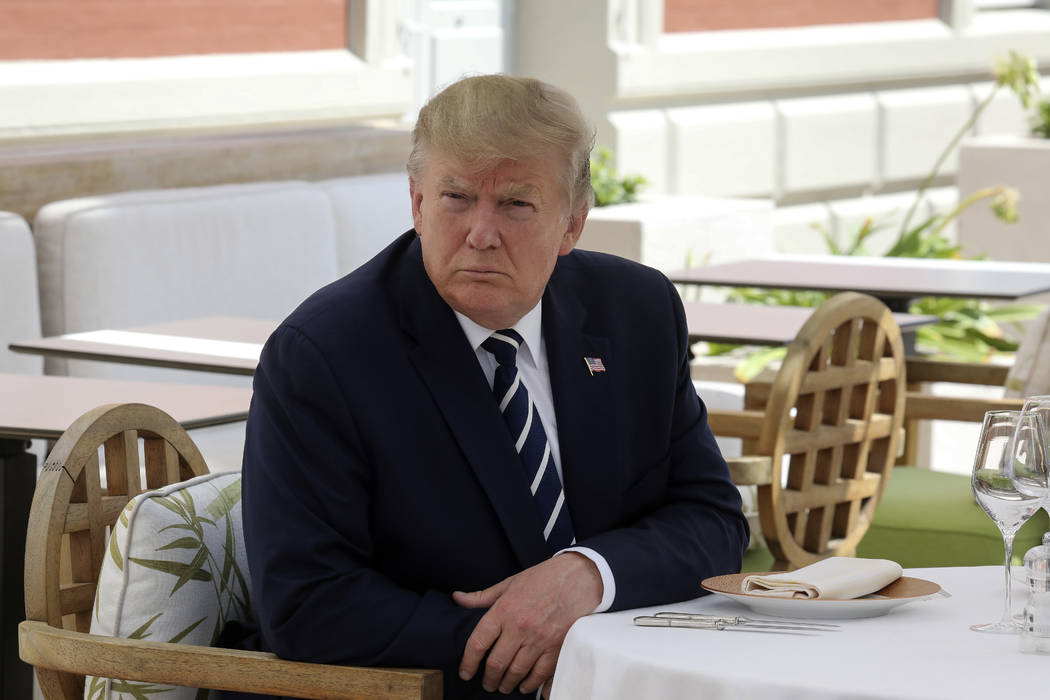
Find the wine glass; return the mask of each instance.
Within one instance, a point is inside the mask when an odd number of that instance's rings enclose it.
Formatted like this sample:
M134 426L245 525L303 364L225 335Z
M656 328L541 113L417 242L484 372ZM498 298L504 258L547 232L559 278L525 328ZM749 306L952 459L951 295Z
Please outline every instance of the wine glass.
M1050 394L1027 397L1022 409L1022 415L1035 415L1040 422L1044 458L1041 465L1025 463L1026 468L1010 475L1017 489L1023 493L1041 498L1043 507L1050 515Z
M1023 473L1037 461L1042 462L1044 446L1040 420L1037 416L1016 411L992 411L985 414L978 443L971 481L976 501L995 523L1003 536L1005 555L1005 590L1004 611L1000 622L972 625L971 629L981 632L1006 633L1018 633L1019 625L1011 616L1011 584L1010 571L1014 537L1017 531L1042 504L1042 497L1025 494L1018 490L1010 474Z

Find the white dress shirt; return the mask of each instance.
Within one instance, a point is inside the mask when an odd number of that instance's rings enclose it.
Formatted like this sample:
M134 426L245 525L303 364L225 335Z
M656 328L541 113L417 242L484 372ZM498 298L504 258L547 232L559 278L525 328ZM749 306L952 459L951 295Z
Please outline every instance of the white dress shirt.
M542 333L542 304L538 304L512 327L522 336L525 343L518 349L516 363L521 379L538 411L551 451L551 456L564 490L557 429L545 342ZM494 356L480 345L494 332L477 324L461 313L455 312L456 317L469 343L474 350L491 389L497 364ZM574 551L588 557L596 566L603 582L603 597L594 612L601 612L610 608L615 596L615 582L611 569L603 556L593 549L576 546L557 552Z

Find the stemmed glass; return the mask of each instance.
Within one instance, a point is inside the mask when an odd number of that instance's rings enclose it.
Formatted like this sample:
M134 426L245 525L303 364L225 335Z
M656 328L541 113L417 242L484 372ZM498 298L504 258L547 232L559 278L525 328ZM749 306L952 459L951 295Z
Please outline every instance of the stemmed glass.
M971 481L976 501L995 523L1003 536L1005 555L1005 596L1003 616L999 622L973 625L971 629L981 632L1006 633L1017 633L1020 625L1012 618L1010 571L1014 537L1017 531L1042 504L1042 497L1029 495L1017 489L1010 475L1028 472L1028 467L1043 463L1044 445L1040 419L1032 414L1023 414L1018 411L992 411L985 414L978 443Z
M1041 498L1043 507L1050 515L1050 395L1038 395L1027 398L1021 411L1022 415L1034 415L1039 420L1042 438L1043 458L1042 464L1026 464L1026 469L1010 475L1017 489L1025 494Z

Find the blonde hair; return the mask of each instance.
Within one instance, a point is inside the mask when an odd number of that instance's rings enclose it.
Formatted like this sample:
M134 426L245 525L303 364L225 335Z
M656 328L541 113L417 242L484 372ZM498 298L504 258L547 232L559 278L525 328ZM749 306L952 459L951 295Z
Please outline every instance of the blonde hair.
M480 169L486 169L505 159L523 160L544 152L551 152L565 160L564 183L568 192L570 211L575 213L582 203L589 208L593 203L589 161L595 132L583 115L575 99L562 89L534 79L492 74L464 78L450 85L431 98L421 110L412 134L412 149L407 162L408 174L417 182L421 180L429 150L456 155L474 164Z

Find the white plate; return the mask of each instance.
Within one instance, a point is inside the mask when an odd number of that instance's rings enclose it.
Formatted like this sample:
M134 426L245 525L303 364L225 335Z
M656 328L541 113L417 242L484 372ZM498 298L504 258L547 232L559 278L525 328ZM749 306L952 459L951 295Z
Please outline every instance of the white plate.
M918 578L902 577L882 589L864 597L853 599L811 599L779 598L741 593L742 580L749 574L732 574L705 579L701 584L704 589L741 603L757 613L770 616L793 618L834 619L873 617L883 615L894 608L907 603L930 598L941 593L941 587L936 583Z

